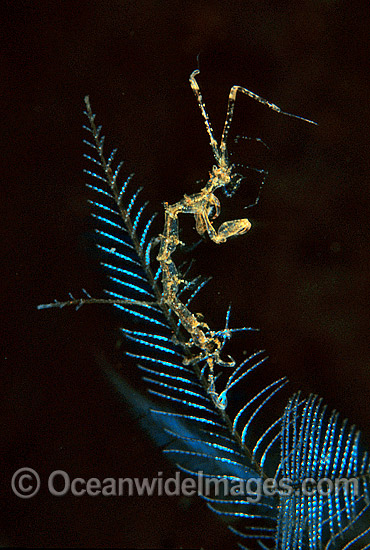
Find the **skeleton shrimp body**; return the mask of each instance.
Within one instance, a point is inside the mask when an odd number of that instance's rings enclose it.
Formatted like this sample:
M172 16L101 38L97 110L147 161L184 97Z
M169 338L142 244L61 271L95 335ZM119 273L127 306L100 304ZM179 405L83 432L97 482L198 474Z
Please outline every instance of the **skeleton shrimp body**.
M242 177L233 173L234 166L229 164L226 144L229 130L232 121L237 91L239 91L280 113L307 121L312 122L301 117L284 112L278 107L246 89L239 86L233 86L229 94L227 112L220 144L215 140L209 119L196 78L200 71L196 70L191 74L189 79L191 87L197 99L206 127L216 164L212 168L207 183L199 192L189 196L185 195L180 201L172 205L164 203L165 219L163 234L159 235L160 243L160 249L157 258L160 264L162 272L162 301L178 318L181 325L189 334L189 340L188 345L197 347L201 352L186 362L195 362L206 360L209 370L210 380L213 384L213 364L224 366L234 366L234 361L225 362L221 360L220 353L224 343L231 333L226 329L216 333L210 330L209 326L200 320L197 315L192 313L180 299L178 295L179 284L183 281L179 277L178 271L172 257L177 247L182 244L179 238L179 214L190 214L194 216L197 232L201 235L207 232L211 240L218 244L226 242L228 238L246 233L251 227L250 221L246 218L223 222L218 230L213 227L212 220L219 216L221 208L220 202L215 193L216 189L223 188L226 195L231 196L238 187Z
M165 204L165 222L164 231L160 238L160 251L157 257L162 269L163 300L177 316L180 320L182 325L191 337L191 342L196 346L201 349L204 355L214 357L218 363L222 362L219 356L219 351L222 345L222 340L212 335L207 324L199 321L181 301L177 296L178 286L181 281L178 276L178 271L171 257L179 244L178 219L179 214L192 214L195 218L197 231L201 236L207 231L211 239L217 243L225 242L230 236L242 234L250 229L251 225L248 219L237 220L223 223L216 233L209 216L214 209L213 220L220 214L220 203L213 191L230 182L230 168L222 169L214 166L208 183L201 191L190 196L185 195L181 201L172 205Z

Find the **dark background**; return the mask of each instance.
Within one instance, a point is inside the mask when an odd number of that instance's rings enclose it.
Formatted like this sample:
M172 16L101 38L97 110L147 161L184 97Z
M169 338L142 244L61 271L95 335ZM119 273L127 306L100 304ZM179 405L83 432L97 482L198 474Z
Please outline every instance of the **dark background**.
M232 539L214 516L195 499L153 498L50 497L44 483L51 471L62 468L73 477L155 477L160 470L168 476L175 471L165 462L159 450L148 442L100 371L99 357L115 363L132 381L137 375L132 364L117 365L116 328L123 323L108 309L93 307L71 310L36 311L36 304L67 298L68 290L79 296L81 287L98 297L105 284L91 253L91 226L82 157L83 96L88 93L111 146L119 146L127 174L136 171L135 185L143 185L154 210L200 188L196 181L206 177L213 160L201 116L188 83L188 75L201 63L199 80L216 135L220 136L230 85L241 84L291 112L317 120L318 128L272 112L244 97L238 97L232 132L265 139L270 151L248 142L239 147L240 162L270 170L259 206L247 212L241 207L251 201L245 185L232 200L221 198L225 220L247 215L253 223L252 232L225 245L204 244L197 251L197 271L215 278L196 305L213 326L221 327L228 302L233 301L233 324L261 327L261 342L272 358L268 371L279 377L286 373L292 381L291 391L316 392L361 428L369 442L370 398L369 353L370 198L369 179L369 34L370 12L366 2L323 1L280 2L233 0L229 2L81 1L29 2L2 2L1 94L3 107L1 160L4 282L3 306L4 364L1 376L1 462L5 479L0 541L6 545L51 546L95 546L159 548L230 548ZM12 496L9 484L12 473L23 465L36 469L44 482L39 494L29 502ZM249 353L256 344L247 341L242 344Z

